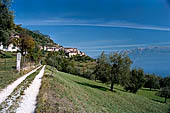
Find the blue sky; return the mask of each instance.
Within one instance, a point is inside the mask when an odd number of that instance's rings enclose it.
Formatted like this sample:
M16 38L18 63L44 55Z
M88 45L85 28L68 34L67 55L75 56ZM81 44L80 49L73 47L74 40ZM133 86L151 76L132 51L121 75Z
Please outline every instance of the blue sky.
M138 47L155 46L170 46L170 4L169 0L49 0L15 0L13 2L12 9L15 13L15 22L18 24L22 24L23 26L32 30L39 30L43 33L50 35L55 42L68 47L75 47L85 52L89 55L93 57L99 55L102 51L111 52L116 50L134 48Z

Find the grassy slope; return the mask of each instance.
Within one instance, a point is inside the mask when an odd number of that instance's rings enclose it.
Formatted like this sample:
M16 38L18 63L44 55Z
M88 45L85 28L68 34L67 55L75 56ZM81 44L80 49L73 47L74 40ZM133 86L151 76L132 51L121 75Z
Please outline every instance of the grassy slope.
M55 73L53 77L49 76L51 72L49 71L49 67L47 66L43 80L42 86L40 90L40 93L38 97L38 103L36 111L39 113L40 112L45 112L56 111L65 112L63 111L70 112L77 112L100 113L104 112L117 113L165 113L169 111L170 113L170 102L168 99L168 104L166 104L159 102L158 101L163 101L163 99L159 97L155 96L153 91L149 92L146 90L141 90L136 94L134 94L122 91L122 89L121 88L117 86L115 92L113 92L109 91L109 87L101 83L99 83L92 81L76 76L60 72L55 71ZM159 100L157 101L153 101L155 100Z
M89 62L91 61L84 62L80 62L76 61L75 64L75 68L80 70L80 74L83 74L83 68L85 72L88 71L93 72L94 69L96 65L96 62Z

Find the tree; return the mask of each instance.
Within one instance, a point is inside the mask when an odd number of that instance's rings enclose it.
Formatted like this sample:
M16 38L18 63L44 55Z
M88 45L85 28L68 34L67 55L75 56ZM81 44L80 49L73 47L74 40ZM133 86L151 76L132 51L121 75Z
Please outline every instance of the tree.
M24 56L27 52L30 53L32 52L35 47L35 43L34 39L30 36L24 33L22 33L21 35L20 33L20 38L16 38L18 39L14 38L12 41L16 46L20 48L21 54Z
M47 65L53 66L54 67L58 70L69 73L74 74L75 74L76 71L74 67L74 62L69 60L68 58L65 58L65 54L63 57L63 54L62 56L60 52L49 52L48 55L47 55L45 60Z
M54 67L59 70L62 70L61 65L62 61L63 63L62 57L58 56L56 53L52 52L48 53L45 60L46 64Z
M164 100L165 104L167 102L167 98L170 98L170 77L166 77L162 79L162 81L161 90L156 94L158 95L165 98L165 102Z
M162 90L159 92L161 97L164 97L165 98L164 102L167 103L167 98L169 98L170 96L170 87L166 86L168 87L164 87L160 89Z
M169 77L165 77L163 80L163 87L168 87L166 86L170 87L170 75Z
M100 56L97 60L97 64L95 68L94 74L96 75L95 78L96 81L97 79L102 81L103 82L108 82L108 76L109 74L108 71L109 73L108 69L109 71L108 67L109 67L107 63L107 58L104 53L103 51Z
M0 4L2 4L9 8L11 5L11 0L0 0Z
M130 71L130 66L132 63L132 62L126 53L113 53L115 54L111 54L110 57L111 73L109 76L109 78L111 82L111 91L113 91L114 85L116 83L121 83L119 84L124 85L129 75Z
M0 0L0 42L3 42L1 43L6 44L8 39L9 39L9 38L14 27L14 21L13 12L9 10L10 2L11 4L10 0Z
M128 79L124 87L126 91L129 91L133 93L136 93L138 90L139 89L143 86L145 81L144 78L144 73L143 69L133 69L130 74L129 81Z
M0 29L0 42L1 42L5 45L6 45L8 40L9 34L7 31Z
M35 44L34 40L31 36L27 35L26 34L24 38L23 36L23 46L24 48L22 49L25 49L25 52L31 53L34 48L35 48Z
M150 74L146 74L145 77L145 82L144 87L150 88L150 92L152 88L158 89L159 87L160 89L159 82L160 78L156 76L153 74L154 75Z
M42 52L38 46L37 44L36 47L28 54L28 58L29 56L31 60L37 62L35 63L39 63L43 55Z

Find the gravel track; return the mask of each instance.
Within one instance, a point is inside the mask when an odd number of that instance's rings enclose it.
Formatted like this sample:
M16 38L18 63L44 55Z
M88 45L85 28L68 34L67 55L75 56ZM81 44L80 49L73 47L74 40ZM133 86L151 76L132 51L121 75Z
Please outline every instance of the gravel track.
M35 78L31 84L24 92L24 94L22 99L20 103L19 102L19 107L17 108L16 113L34 113L36 106L37 101L36 101L39 91L41 85L41 81L44 74L45 65L44 67L43 65L43 67L39 73Z
M39 67L26 74L15 81L13 83L9 85L4 89L0 92L0 104L4 101L6 100L4 99L8 99L7 98L14 90L18 85L30 75L38 70L41 66L39 66Z

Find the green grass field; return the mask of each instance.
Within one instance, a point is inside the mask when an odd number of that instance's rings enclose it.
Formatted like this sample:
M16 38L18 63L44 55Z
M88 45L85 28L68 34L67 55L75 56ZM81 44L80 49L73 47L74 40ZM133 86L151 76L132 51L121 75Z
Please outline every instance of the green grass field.
M1 90L11 83L16 80L23 75L31 70L32 70L32 69L25 71L21 71L19 74L16 70L16 53L13 53L10 52L6 53L6 55L11 57L6 58L2 58L1 56L0 61L0 90ZM2 55L1 53L0 55Z
M42 81L42 84L38 98L38 102L37 107L36 109L37 113L48 112L68 112L73 113L71 112L80 113L86 112L89 113L170 113L170 101L169 99L167 104L163 103L162 103L164 99L155 95L156 91L148 91L148 89L141 89L137 94L133 94L128 92L125 92L120 86L116 86L115 88L115 92L113 92L109 91L109 87L107 85L72 75L61 72L54 71L53 76L51 76L51 71L49 70L53 70L48 66L47 65L45 72L45 74Z
M5 87L9 84L16 80L17 78L21 76L21 74L17 74L16 69L16 57L11 57L13 58L0 58L0 90Z

